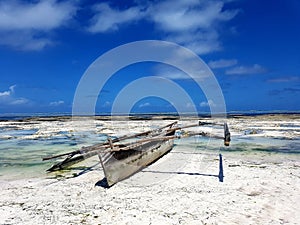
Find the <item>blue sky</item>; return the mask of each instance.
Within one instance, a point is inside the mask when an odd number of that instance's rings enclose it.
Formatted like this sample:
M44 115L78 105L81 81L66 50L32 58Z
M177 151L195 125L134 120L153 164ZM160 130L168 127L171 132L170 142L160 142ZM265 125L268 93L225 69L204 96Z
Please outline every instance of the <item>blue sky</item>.
M0 0L0 113L71 112L73 99L76 88L83 74L93 61L106 52L120 45L135 41L146 40L161 40L174 42L191 50L202 58L212 70L222 89L228 111L267 110L295 111L300 109L300 2L296 0L259 1L255 0L223 0L199 1L195 0L177 1L168 0L162 1L90 1L86 0L68 1L48 0L40 1ZM96 108L96 112L109 112L118 93L131 82L142 77L153 76L160 76L173 81L185 90L191 98L198 111L208 111L214 103L212 99L207 99L201 89L182 72L160 63L147 62L129 66L116 73L105 85L99 96ZM156 96L148 96L135 103L132 112L167 112L176 110L171 102ZM186 111L188 112L190 103L186 103Z

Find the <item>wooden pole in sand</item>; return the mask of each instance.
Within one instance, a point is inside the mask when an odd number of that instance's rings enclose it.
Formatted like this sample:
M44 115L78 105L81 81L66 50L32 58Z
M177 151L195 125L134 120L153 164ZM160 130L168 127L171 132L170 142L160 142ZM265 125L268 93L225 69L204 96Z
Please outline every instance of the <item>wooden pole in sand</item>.
M218 177L220 182L223 182L224 175L223 172L223 167L222 156L223 155L219 154L219 173Z

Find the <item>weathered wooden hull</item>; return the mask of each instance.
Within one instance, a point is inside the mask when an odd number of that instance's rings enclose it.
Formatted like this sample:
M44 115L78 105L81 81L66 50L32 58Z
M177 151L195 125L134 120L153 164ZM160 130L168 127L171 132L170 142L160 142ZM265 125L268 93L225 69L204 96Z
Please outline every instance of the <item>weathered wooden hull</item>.
M82 161L93 156L97 155L97 152L90 152L83 154L73 157L67 158L61 162L57 163L53 165L48 169L47 168L47 172L52 172L61 170L66 169L73 165Z
M154 162L164 155L172 149L174 144L174 140L169 140L151 141L144 143L133 149L122 151L102 153L98 154L105 174L108 186L111 186L116 183L127 178L146 167L150 164Z

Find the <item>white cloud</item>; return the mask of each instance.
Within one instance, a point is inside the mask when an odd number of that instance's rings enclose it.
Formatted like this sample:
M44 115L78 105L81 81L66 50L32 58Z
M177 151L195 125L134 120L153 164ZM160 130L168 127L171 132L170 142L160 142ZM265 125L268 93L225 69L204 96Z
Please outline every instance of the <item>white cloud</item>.
M217 51L222 49L222 44L219 39L220 34L218 28L221 23L228 21L235 17L238 12L237 10L224 10L224 2L220 0L216 1L174 1L169 0L160 2L150 8L149 13L150 18L154 21L158 29L167 34L167 40L173 41L189 48L198 54L206 54L212 52Z
M295 76L287 76L283 77L280 77L267 80L267 82L274 83L283 83L292 82L296 82L300 81L300 75L299 77Z
M18 98L13 100L8 104L13 105L21 105L29 103L29 100L25 98Z
M180 80L191 79L191 77L187 75L187 74L183 72L172 68L164 67L157 67L156 70L156 76L163 77L167 79L176 80Z
M193 73L188 74L184 72L183 71L173 67L164 65L159 65L155 67L154 68L154 72L155 76L157 76L172 80L190 80L188 79L200 80L205 78L209 76L208 70L204 69L206 68L201 68L202 70L199 69L199 67L196 67L197 65L194 66L194 62L191 60L186 62L195 72L196 70L195 74ZM185 56L181 58L182 59L184 59ZM189 59L188 57L187 60Z
M208 100L207 102L204 101L200 103L200 107L215 107L216 105L212 100Z
M10 91L3 91L5 92L0 92L0 97L6 96L10 96L11 92L10 94Z
M107 107L111 106L111 102L107 101L101 106L103 107Z
M105 32L119 29L120 26L143 19L153 23L156 29L162 34L162 38L185 46L199 54L204 54L219 50L223 47L219 39L219 25L224 22L229 21L237 15L238 10L232 10L224 9L225 0L203 1L194 0L180 1L167 0L161 1L151 2L148 4L134 6L124 10L112 8L108 3L102 3L97 5L97 14L92 18L90 27L88 29L89 31L94 33L99 32Z
M220 68L224 68L233 66L237 64L239 62L235 59L221 59L219 60L213 61L209 61L208 65L213 69Z
M226 21L232 19L237 13L233 11L223 11L224 2L220 1L180 1L176 1L168 0L166 1L162 1L154 5L149 8L149 14L154 22L156 22L161 29L169 31L177 32L188 31L186 32L195 31L200 28L205 29L210 29L217 22L222 21Z
M72 18L74 11L74 6L69 2L58 2L54 0L45 0L43 1L39 1L35 3L26 3L19 1L8 1L0 3L0 29L8 31L9 30L22 30L26 29L47 30L51 30L59 27Z
M151 104L147 102L148 103L143 103L139 105L139 108L148 107L151 105Z
M13 85L9 87L10 92L13 93L14 93L14 92L16 85Z
M59 106L64 104L64 101L60 100L61 101L57 101L51 102L50 101L49 106Z
M134 21L138 20L144 16L144 12L138 7L132 7L122 11L120 10L111 8L109 4L107 3L101 3L95 6L94 7L94 11L95 9L96 13L92 19L88 31L93 32L91 33L104 32L118 30L120 25Z
M0 97L2 97L11 96L14 92L14 88L15 90L16 85L13 85L9 87L9 90L2 92L0 92Z
M220 50L222 49L221 44L218 40L219 36L218 32L212 29L207 29L205 30L201 30L193 32L189 31L189 32L182 31L184 32L178 32L174 33L174 32L169 33L166 37L166 40L177 43L181 44L199 54L204 54Z
M186 104L186 108L192 108L196 106L192 103L190 102L189 102L187 103Z
M50 46L54 44L54 42L46 37L44 38L40 37L36 37L36 32L26 31L16 31L2 32L0 31L1 38L0 41L0 45L10 46L11 47L18 50L27 51L34 51L43 49L47 46Z
M15 92L16 85L11 85L8 90L1 92L0 93L0 104L7 105L21 105L26 104L30 102L28 99L22 97L18 97L14 96L14 92Z
M66 25L72 18L75 15L76 9L74 2L68 1L64 2L53 0L36 1L31 3L27 2L12 0L14 1L0 1L0 33L1 37L0 42L1 45L7 45L20 50L39 50L44 48L45 46L53 44L53 43L48 34L53 30Z
M267 70L263 67L261 65L255 64L252 66L241 66L235 67L231 69L226 70L226 72L225 73L229 75L240 75L257 74L261 74L266 72Z

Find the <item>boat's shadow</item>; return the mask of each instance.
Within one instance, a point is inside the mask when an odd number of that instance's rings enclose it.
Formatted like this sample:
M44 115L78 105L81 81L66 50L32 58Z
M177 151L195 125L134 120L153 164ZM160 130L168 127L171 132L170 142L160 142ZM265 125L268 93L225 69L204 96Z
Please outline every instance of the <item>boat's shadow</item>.
M184 175L199 176L203 176L214 177L218 178L219 182L223 182L224 180L223 165L223 161L222 156L223 155L219 154L219 173L217 174L209 174L194 172L190 172L172 171L160 171L150 170L144 169L146 170L141 170L140 172L144 173L148 173L165 174L179 174ZM95 186L99 186L105 188L107 188L112 187L108 185L106 177L101 180L99 181L95 184Z
M175 171L154 171L149 170L145 171L141 171L144 173L150 173L165 174L178 174L189 175L204 176L219 177L219 175L212 174L208 174L193 172L183 172L177 171L179 172Z
M223 177L224 179L223 172L219 171L221 172L217 175L218 174L207 174L195 172L188 172L172 171L154 171L146 170L148 171L143 171L141 172L148 173L146 172L150 173L165 174L176 174L187 175L198 176L202 176L215 177L219 179L219 182L223 182Z
M111 187L110 185L109 187L107 180L105 176L104 178L96 183L95 186L101 187L106 189Z
M140 171L143 173L148 173L165 174L179 174L183 175L200 176L215 177L219 179L220 182L223 182L223 175L209 174L200 173L194 172L179 172L181 171L176 172L168 171L160 171L146 170L144 171ZM107 180L104 176L104 178L96 183L95 186L101 187L107 189L113 186L109 186L107 182Z

